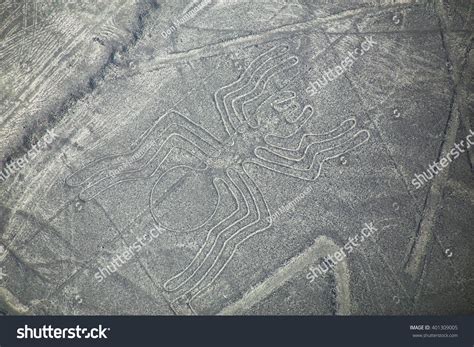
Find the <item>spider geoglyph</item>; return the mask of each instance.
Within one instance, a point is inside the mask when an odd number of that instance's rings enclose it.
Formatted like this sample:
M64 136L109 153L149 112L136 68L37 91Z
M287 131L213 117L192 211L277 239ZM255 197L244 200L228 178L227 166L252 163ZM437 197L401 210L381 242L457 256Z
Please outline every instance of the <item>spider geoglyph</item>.
M295 91L279 88L274 79L285 77L289 70L299 64L299 58L291 53L289 45L276 45L256 57L234 82L220 88L214 93L214 102L225 130L226 137L220 139L176 110L167 111L142 136L140 141L127 153L105 156L86 165L67 178L66 184L82 188L79 197L86 201L124 182L146 179L153 179L154 184L149 197L150 212L156 224L165 230L174 231L174 227L163 222L159 216L160 203L170 187L177 181L172 178L185 175L199 175L215 191L216 201L203 203L212 203L214 208L206 219L183 231L203 231L206 235L204 242L192 260L180 271L166 281L163 286L177 313L194 313L191 302L215 281L233 257L237 249L248 239L272 226L271 213L257 183L249 174L248 165L256 165L281 174L313 182L318 178L325 162L337 158L367 142L370 136L367 130L356 129L356 118L347 119L334 128L324 132L315 133L310 130L311 121L315 119L315 111L311 105L298 103ZM226 210L221 198L224 193L233 197L236 207L230 211ZM184 158L180 164L172 158Z

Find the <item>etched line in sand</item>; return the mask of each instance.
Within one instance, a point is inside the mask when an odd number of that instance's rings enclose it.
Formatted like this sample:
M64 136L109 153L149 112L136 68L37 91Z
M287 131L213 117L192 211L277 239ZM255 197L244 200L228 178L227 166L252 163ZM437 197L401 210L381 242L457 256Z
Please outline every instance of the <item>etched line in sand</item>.
M248 292L238 301L228 306L221 311L218 315L234 315L243 314L248 311L255 305L263 300L276 290L281 287L288 281L298 273L303 271L317 259L325 255L329 252L337 252L340 248L332 239L326 236L320 236L315 241L313 245L297 256L293 258L285 265L277 270L277 271L262 282L252 290ZM335 265L334 272L336 283L336 297L337 309L336 314L341 315L347 315L351 313L350 289L350 278L347 263L347 258Z

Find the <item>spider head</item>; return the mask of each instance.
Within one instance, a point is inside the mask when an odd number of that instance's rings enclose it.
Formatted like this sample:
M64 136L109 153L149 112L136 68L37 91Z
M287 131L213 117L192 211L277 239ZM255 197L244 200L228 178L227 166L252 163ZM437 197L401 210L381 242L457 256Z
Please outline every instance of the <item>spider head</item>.
M286 91L281 91L272 96L266 103L260 113L259 122L260 127L262 127L266 130L273 130L279 128L283 122L288 121L290 115L295 112L299 109L299 104L297 100L296 93L293 91Z

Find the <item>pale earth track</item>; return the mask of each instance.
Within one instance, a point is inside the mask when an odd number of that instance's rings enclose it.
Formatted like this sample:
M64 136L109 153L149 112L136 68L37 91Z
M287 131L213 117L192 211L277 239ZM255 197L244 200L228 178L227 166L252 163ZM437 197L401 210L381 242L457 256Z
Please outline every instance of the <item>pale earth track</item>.
M167 22L181 15L184 6L162 4L110 2L110 12L139 19L135 34L112 39L106 34L100 38L106 54L84 72L65 72L58 64L76 65L85 60L80 54L66 59L69 44L47 59L46 70L56 73L28 74L9 93L22 102L6 106L1 130L9 137L1 145L15 154L15 139L24 134L7 125L28 120L19 109L27 94L32 108L48 114L55 104L34 99L43 86L55 86L53 75L82 91L62 106L49 123L62 138L17 175L1 185L2 207L1 243L8 251L0 264L9 276L0 281L2 309L6 313L125 314L311 314L472 313L473 184L471 150L419 192L411 186L411 176L452 148L454 142L465 137L472 123L472 4L431 2L376 6L315 4L284 5L277 1L262 4L214 2L165 41L160 34ZM334 274L310 285L305 278L307 267L345 243L366 222L375 222L381 233L365 243L336 268ZM379 45L345 75L311 98L305 92L308 82L343 58L346 51L360 42L365 35L374 35ZM99 285L94 277L98 265L155 224L167 231L160 238ZM273 223L271 213L311 185L311 194L294 209ZM86 51L94 29L68 33L77 52ZM133 160L120 160L115 153L129 153ZM13 49L4 55L11 60L19 53ZM244 26L236 14L249 16ZM96 17L99 28L107 12ZM253 13L270 15L265 22ZM60 99L71 97L49 90ZM116 23L106 33L121 30ZM145 146L138 159L132 155ZM52 55L52 50L46 47L42 54Z

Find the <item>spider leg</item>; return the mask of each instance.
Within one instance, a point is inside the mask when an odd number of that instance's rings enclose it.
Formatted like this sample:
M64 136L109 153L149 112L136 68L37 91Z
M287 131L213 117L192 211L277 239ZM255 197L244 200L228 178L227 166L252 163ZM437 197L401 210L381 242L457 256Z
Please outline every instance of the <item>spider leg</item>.
M236 116L242 122L246 122L252 124L256 123L255 115L250 115L245 112L244 107L247 104L256 100L261 99L267 85L270 80L274 78L280 73L289 69L298 64L299 60L296 56L291 56L281 62L277 60L277 64L264 71L261 76L256 76L252 77L253 82L253 87L242 91L245 92L232 100L231 104Z
M65 180L67 184L73 186L80 186L84 189L80 194L80 199L89 200L120 182L151 177L153 176L172 152L179 148L189 153L202 162L206 163L209 157L217 156L219 152L219 142L204 129L177 112L172 111L164 115L149 129L142 135L137 146L132 151L125 154L112 155L100 158L92 162L74 173Z
M278 112L278 118L285 114L294 113L299 109L299 103L295 100L297 96L295 92L288 90L278 91L277 93L273 93L269 90L263 101L259 101L252 112L254 116L248 116L248 107L245 107L250 102L245 102L244 106L244 114L246 114L249 119L249 126L254 129L261 127L261 118L268 118L270 114L273 118L274 112ZM286 120L291 124L292 124L291 120ZM269 111L268 106L272 106ZM284 119L287 119L286 115Z
M274 147L268 147L259 146L255 150L256 159L252 159L251 162L276 172L295 177L307 180L314 180L319 177L323 163L328 160L336 158L356 149L369 140L370 136L369 132L365 130L355 131L354 124L350 120L342 123L337 129L321 135L316 135L316 139L311 140L304 143L305 136L310 138L309 134L301 136L297 146L293 149Z
M241 228L237 230L227 238L222 240L219 248L214 251L218 254L213 257L214 261L203 277L184 295L189 296L189 302L199 295L214 283L214 282L225 269L235 254L239 246L255 235L269 228L272 224L271 216L268 207L264 198L257 186L244 170L241 177L251 195L253 201L254 209L252 213L251 219L246 221Z
M137 167L131 167L124 171L117 173L113 169L110 174L105 173L101 175L96 175L83 189L79 194L79 198L84 201L89 201L104 192L121 183L147 179L159 175L167 170L178 166L187 167L196 170L204 170L203 162L187 151L180 147L179 141L167 141L164 146L156 151L146 162L144 160L142 163L136 162ZM182 157L178 160L173 157Z
M165 282L164 289L170 292L178 290L188 283L197 272L201 268L208 257L208 255L216 241L217 238L227 229L237 223L248 215L249 208L248 203L244 198L235 185L231 182L228 183L221 179L216 179L216 189L219 182L221 189L225 189L232 194L233 199L236 202L237 208L225 218L219 221L213 220L204 227L209 229L204 242L200 249L188 266L180 272Z
M322 145L326 143L330 143L344 136L354 129L356 125L356 121L353 117L342 122L336 127L327 132L319 133L313 133L302 127L301 127L294 132L286 136L278 136L271 134L265 136L265 143L270 146L270 149L281 156L287 156L295 160L299 157L300 153L310 146L312 144L318 144Z
M228 175L234 190L234 194L239 194L245 202L246 208L245 214L239 219L231 225L228 225L212 238L212 243L210 238L206 239L206 243L198 255L200 260L193 268L193 272L188 271L188 276L185 281L186 286L181 288L175 287L175 290L179 289L177 301L184 297L191 298L196 296L208 287L219 275L224 269L233 256L238 246L243 242L255 234L264 230L271 225L271 220L269 212L264 199L255 184L245 172L238 172L233 170L229 170Z
M217 90L214 95L214 100L217 108L225 127L227 133L232 136L235 133L241 122L232 108L232 99L242 94L244 89L246 90L257 80L274 65L274 60L283 55L290 49L287 45L281 46L282 45L271 48L253 60L243 73L238 80Z

